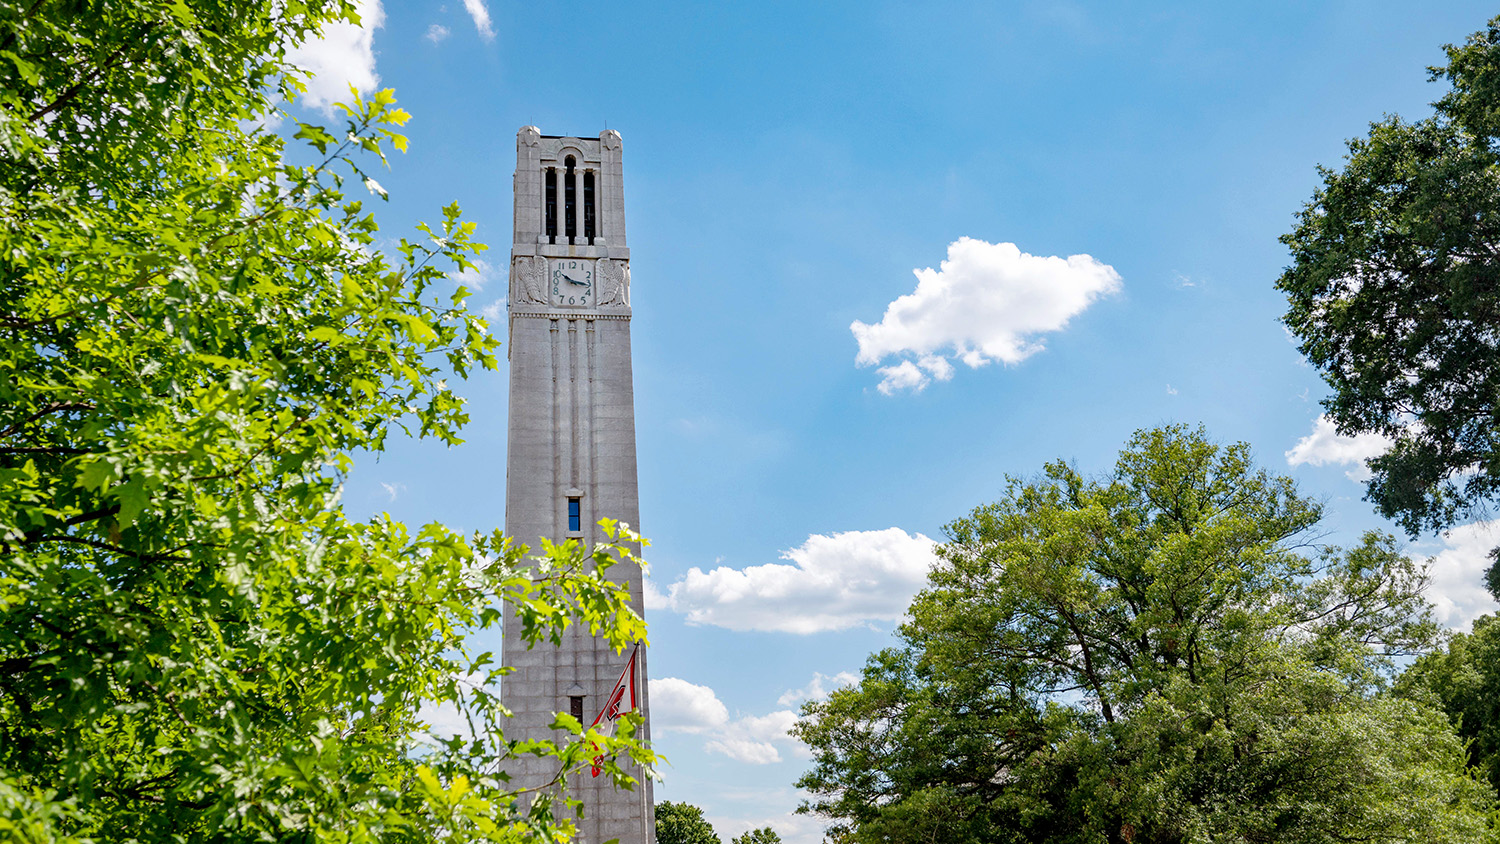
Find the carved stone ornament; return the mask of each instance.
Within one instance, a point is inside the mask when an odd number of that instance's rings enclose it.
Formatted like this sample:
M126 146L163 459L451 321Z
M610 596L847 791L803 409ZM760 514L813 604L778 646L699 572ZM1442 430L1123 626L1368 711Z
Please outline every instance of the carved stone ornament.
M511 301L516 304L547 304L546 291L546 263L544 258L528 256L518 256L513 259L510 281Z
M598 271L601 284L601 295L598 301L599 306L611 305L629 306L629 266L627 262L616 260L600 260Z
M611 130L606 130L601 136L601 141L604 148L608 150L614 150L620 148L621 144L621 136L617 131Z
M535 126L524 126L518 132L518 140L525 145L531 147L535 147L539 146L541 138L539 129Z

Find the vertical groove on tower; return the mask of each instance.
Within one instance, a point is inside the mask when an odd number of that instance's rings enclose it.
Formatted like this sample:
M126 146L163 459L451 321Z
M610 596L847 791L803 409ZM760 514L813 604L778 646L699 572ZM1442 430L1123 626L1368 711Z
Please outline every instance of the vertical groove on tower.
M585 490L585 509L589 516L588 524L590 538L599 539L595 534L595 522L606 514L598 513L596 505L599 493L596 468L598 459L597 444L595 438L595 403L592 399L594 394L595 366L595 321L591 319L585 322L587 377L587 387L585 391L590 397L585 420L585 428L579 441L587 447L586 457L589 469L587 474L588 484Z
M564 472L567 444L559 433L565 413L566 392L563 390L558 368L566 366L561 347L561 327L558 319L551 319L549 339L551 379L553 396L553 423L550 436L551 453L553 458L553 487L566 486ZM550 529L552 537L558 537L561 532L560 527L566 524L565 505L554 498L549 501L552 514Z
M579 406L582 400L580 389L577 320L570 318L567 322L568 327L567 340L569 368L568 379L570 406L568 435L570 468L569 489L576 489L580 481L580 470L578 452Z

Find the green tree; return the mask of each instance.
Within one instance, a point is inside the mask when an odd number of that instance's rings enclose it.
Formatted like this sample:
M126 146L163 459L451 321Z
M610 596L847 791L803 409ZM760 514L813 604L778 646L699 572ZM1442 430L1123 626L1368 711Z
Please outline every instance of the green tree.
M1450 84L1431 117L1411 123L1392 116L1372 125L1367 137L1348 141L1348 157L1341 170L1319 168L1324 183L1300 214L1296 228L1282 238L1294 261L1276 283L1290 301L1284 322L1301 341L1300 348L1334 390L1323 406L1341 433L1378 432L1395 441L1388 453L1370 460L1369 500L1411 533L1443 529L1495 502L1500 488L1500 344L1494 329L1500 314L1500 42L1500 17L1460 46L1446 46L1448 62L1430 72ZM1488 585L1500 597L1500 565L1489 570Z
M768 826L760 828L749 830L743 834L732 839L731 844L781 844L781 839L772 827Z
M696 806L679 802L664 801L655 806L655 831L657 844L722 844L712 825L704 818L702 810Z
M1441 651L1421 657L1400 677L1396 691L1404 696L1435 702L1448 716L1459 737L1467 743L1470 764L1485 774L1494 788L1500 792L1500 616L1488 615L1475 620L1471 634L1456 633Z
M469 633L498 625L500 601L513 603L533 643L578 622L620 647L645 633L623 590L605 574L639 539L625 529L597 549L544 545L537 561L496 534L460 535L438 524L412 530L388 518L351 523L337 503L354 452L377 453L393 430L456 442L466 413L445 379L496 366L495 341L436 264L472 267L471 226L448 207L441 226L382 255L373 216L342 186L384 195L365 168L406 143L396 130L406 119L388 90L346 107L343 127L288 124L306 164L290 163L284 139L261 128L300 84L284 50L334 18L355 18L352 2L0 2L0 838L25 841L560 840L576 807L545 792L523 802L500 773L515 754L555 756L560 780L593 756L579 724L560 714L571 743L507 741L494 685L504 670L464 648ZM615 754L649 765L653 759L627 728L619 738L600 738L614 783L633 782ZM423 740L422 707L448 704L468 717L462 734Z
M1395 657L1425 648L1436 633L1421 597L1423 571L1394 549L1391 537L1370 534L1348 551L1312 546L1321 509L1285 479L1256 468L1245 444L1219 447L1200 431L1171 427L1137 433L1109 476L1092 480L1060 461L1029 482L1012 480L1004 497L949 525L947 543L900 631L902 645L871 656L859 685L806 705L795 732L814 752L814 766L798 783L815 795L802 809L834 819L831 835L843 842L1191 842L1482 841L1493 796L1465 772L1463 750L1440 711L1381 693Z

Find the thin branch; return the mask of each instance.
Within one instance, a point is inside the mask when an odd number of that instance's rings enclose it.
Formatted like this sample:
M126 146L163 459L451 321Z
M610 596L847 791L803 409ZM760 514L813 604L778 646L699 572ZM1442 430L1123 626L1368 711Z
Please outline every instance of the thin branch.
M156 27L156 23L147 23L135 37L129 38L118 48L98 67L91 73L81 79L50 104L30 115L27 120L33 123L65 105L77 96L86 86L108 70L118 60L128 47L137 45L151 29Z
M112 544L90 539L65 535L44 535L36 537L29 537L25 540L25 544L34 544L44 542L61 542L81 545L125 556L144 561L164 561L187 562L190 558L172 555L141 554Z
M52 413L71 410L93 410L97 408L94 404L86 402L59 402L44 407L34 412L0 432L0 438L8 437L17 432L27 424Z

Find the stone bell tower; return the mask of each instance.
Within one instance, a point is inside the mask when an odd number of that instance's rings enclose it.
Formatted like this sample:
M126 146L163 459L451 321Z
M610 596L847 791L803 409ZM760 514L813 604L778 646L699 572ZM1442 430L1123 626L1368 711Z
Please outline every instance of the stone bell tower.
M630 333L630 256L626 241L620 134L608 130L593 138L544 135L529 125L517 133L509 304L510 379L505 531L517 540L537 548L539 537L592 543L602 538L596 521L606 516L638 527L639 512ZM503 663L517 669L502 681L502 699L515 715L506 726L507 738L566 738L548 729L556 712L570 712L586 726L595 718L622 672L629 652L620 655L576 625L570 627L560 648L544 643L528 651L507 605L503 645ZM644 775L634 791L617 790L605 777L591 778L587 770L570 782L569 793L585 802L585 817L578 820L581 843L598 844L617 837L622 844L646 844L654 840L652 784ZM549 781L556 773L554 760L527 759L512 771L512 786L531 787ZM634 607L642 611L642 574L637 565L622 565L610 570L614 579L628 584ZM638 697L649 740L646 651L640 648L637 671Z

